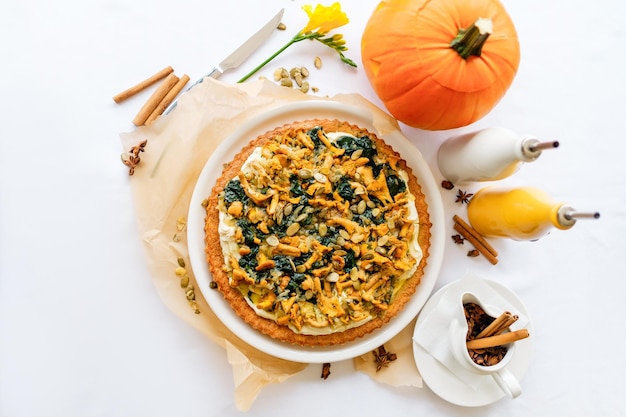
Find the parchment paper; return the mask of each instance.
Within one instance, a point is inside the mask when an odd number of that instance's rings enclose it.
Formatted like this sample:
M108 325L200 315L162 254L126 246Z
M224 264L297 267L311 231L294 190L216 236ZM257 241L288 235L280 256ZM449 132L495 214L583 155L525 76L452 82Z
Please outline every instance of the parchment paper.
M242 411L248 410L264 386L271 383L280 383L304 369L308 365L278 359L250 347L224 326L211 310L199 291L194 292L200 315L191 308L176 272L178 257L189 264L184 223L196 181L205 163L218 145L246 120L271 108L297 101L323 98L283 87L266 80L233 85L208 78L181 96L175 109L152 124L120 135L124 152L146 139L145 151L140 154L141 161L129 179L138 222L139 235L145 248L147 265L158 294L171 311L225 349L233 370L236 407ZM396 386L404 385L422 387L422 382L413 360L412 347L413 322L385 346L388 352L397 353L398 359L376 373L373 354L369 353L354 359L355 369L381 382ZM325 99L365 108L372 113L374 124L381 134L399 128L395 120L358 94L348 94ZM192 285L197 285L188 266Z

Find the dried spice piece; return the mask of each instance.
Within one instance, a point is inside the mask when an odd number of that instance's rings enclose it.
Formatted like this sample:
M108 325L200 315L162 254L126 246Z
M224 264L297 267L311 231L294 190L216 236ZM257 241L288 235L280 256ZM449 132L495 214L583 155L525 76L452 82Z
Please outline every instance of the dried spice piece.
M453 183L452 182L447 180L443 180L441 184L442 188L446 189L447 190L451 190L455 187Z
M147 139L130 148L129 152L123 153L121 155L121 159L123 164L129 167L129 176L133 176L135 169L140 162L140 158L139 153L144 152L147 144Z
M217 283L215 281L211 281L209 284L209 287L212 289L217 289L218 287Z
M374 359L376 366L376 372L378 372L384 367L388 367L390 363L397 359L397 355L394 353L390 353L386 351L384 345L381 345L378 349L373 351Z
M329 363L324 363L322 369L321 378L325 380L329 377L331 373L330 370L331 364Z
M280 22L277 27L278 30L282 30L283 31L287 29L287 27L284 23Z
M465 239L459 234L456 234L451 236L452 240L453 238L454 243L458 245L462 245L463 244Z
M469 193L459 189L459 190L456 196L456 203L462 203L468 204L470 199L473 195L473 193Z
M469 251L468 250L467 255L469 257L478 257L480 253L477 249L474 249Z

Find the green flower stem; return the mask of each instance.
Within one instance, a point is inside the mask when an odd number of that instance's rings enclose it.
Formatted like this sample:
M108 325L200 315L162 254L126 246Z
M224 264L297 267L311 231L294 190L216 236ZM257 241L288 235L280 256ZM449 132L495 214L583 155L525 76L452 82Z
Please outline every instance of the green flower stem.
M305 35L299 33L295 36L287 43L276 52L264 61L243 77L236 83L241 83L245 81L270 62L290 46L295 43L301 41L305 39L314 38L316 33Z

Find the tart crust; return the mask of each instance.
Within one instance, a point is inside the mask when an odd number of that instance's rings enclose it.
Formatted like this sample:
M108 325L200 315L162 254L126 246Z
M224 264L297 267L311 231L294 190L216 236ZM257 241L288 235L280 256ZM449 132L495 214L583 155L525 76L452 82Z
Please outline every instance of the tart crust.
M227 164L207 200L205 224L205 252L212 276L219 290L236 313L253 328L275 339L298 345L313 346L325 346L336 345L352 341L372 332L387 323L401 311L417 290L427 262L430 244L430 229L431 225L425 197L417 179L400 155L374 133L344 121L325 119L313 119L284 125L263 134L254 139L237 154L234 159ZM229 284L230 280L220 242L219 224L220 220L219 207L219 197L230 180L238 176L244 163L256 148L262 146L278 135L301 130L307 131L318 126L323 128L324 132L344 132L356 136L366 135L374 142L378 153L398 158L397 167L408 174L408 188L415 198L415 204L419 218L419 230L417 240L422 252L422 256L412 276L406 280L389 304L384 314L375 317L363 324L333 333L316 335L297 333L287 326L279 324L273 320L259 316L254 309L250 307L238 289Z

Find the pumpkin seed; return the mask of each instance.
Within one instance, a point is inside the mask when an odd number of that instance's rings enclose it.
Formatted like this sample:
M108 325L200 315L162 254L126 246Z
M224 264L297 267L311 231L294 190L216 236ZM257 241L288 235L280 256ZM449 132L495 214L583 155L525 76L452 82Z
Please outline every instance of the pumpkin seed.
M358 269L355 267L353 267L350 271L350 279L353 281L357 281L358 279Z
M186 225L186 218L184 217L179 217L177 220L176 227L179 232L183 231L185 229Z
M293 223L287 228L286 233L286 235L289 236L293 236L298 232L300 228L300 224L298 223Z
M342 237L346 240L350 240L351 237L350 236L348 232L344 229L340 229L339 233L341 237Z
M308 92L310 88L309 83L308 81L303 81L300 87L300 91L303 93L307 93Z
M300 178L304 179L308 179L312 177L313 175L313 174L312 170L304 168L303 168L299 170L298 174Z
M281 86L290 87L294 86L293 85L293 81L289 78L285 78L287 77L283 78L280 81Z
M374 253L372 251L368 251L360 258L363 260L370 260L374 258Z
M283 212L285 216L289 216L292 213L293 209L293 204L289 203L287 203L284 207Z
M297 75L300 75L301 77L301 72L300 68L296 67L295 67L290 70L289 75L292 78L296 78Z
M355 161L360 158L363 152L363 150L361 149L357 149L357 150L353 152L350 158L351 158L351 160Z
M180 283L181 288L186 288L189 284L189 277L190 276L186 275L182 277Z
M266 241L269 246L276 247L280 242L277 236L273 235L271 235L266 238Z
M189 303L190 307L193 309L195 314L200 314L200 311L197 304L194 300L190 300Z
M326 276L326 281L331 282L338 282L340 277L338 273L337 272L333 272Z
M317 181L321 183L326 183L328 180L328 178L323 174L319 172L317 172L313 174L313 176L315 179Z
M178 258L177 261L178 265L183 268L185 267L185 263L183 258Z
M321 237L325 237L327 234L328 229L326 224L325 223L321 223L318 227L318 232Z
M294 221L297 223L304 221L308 216L310 214L305 212L296 217Z
M366 202L363 200L361 200L358 204L357 209L357 213L359 214L363 214L365 211L367 207Z
M362 242L365 238L365 235L361 233L353 234L350 240L354 243L358 243Z
M182 276L186 274L186 272L185 268L181 267L177 267L175 271L175 274L178 276Z
M316 69L321 69L322 67L322 61L320 57L318 56L317 55L314 59L314 65Z
M304 66L300 68L300 72L303 77L305 78L309 76L309 70L305 67Z

